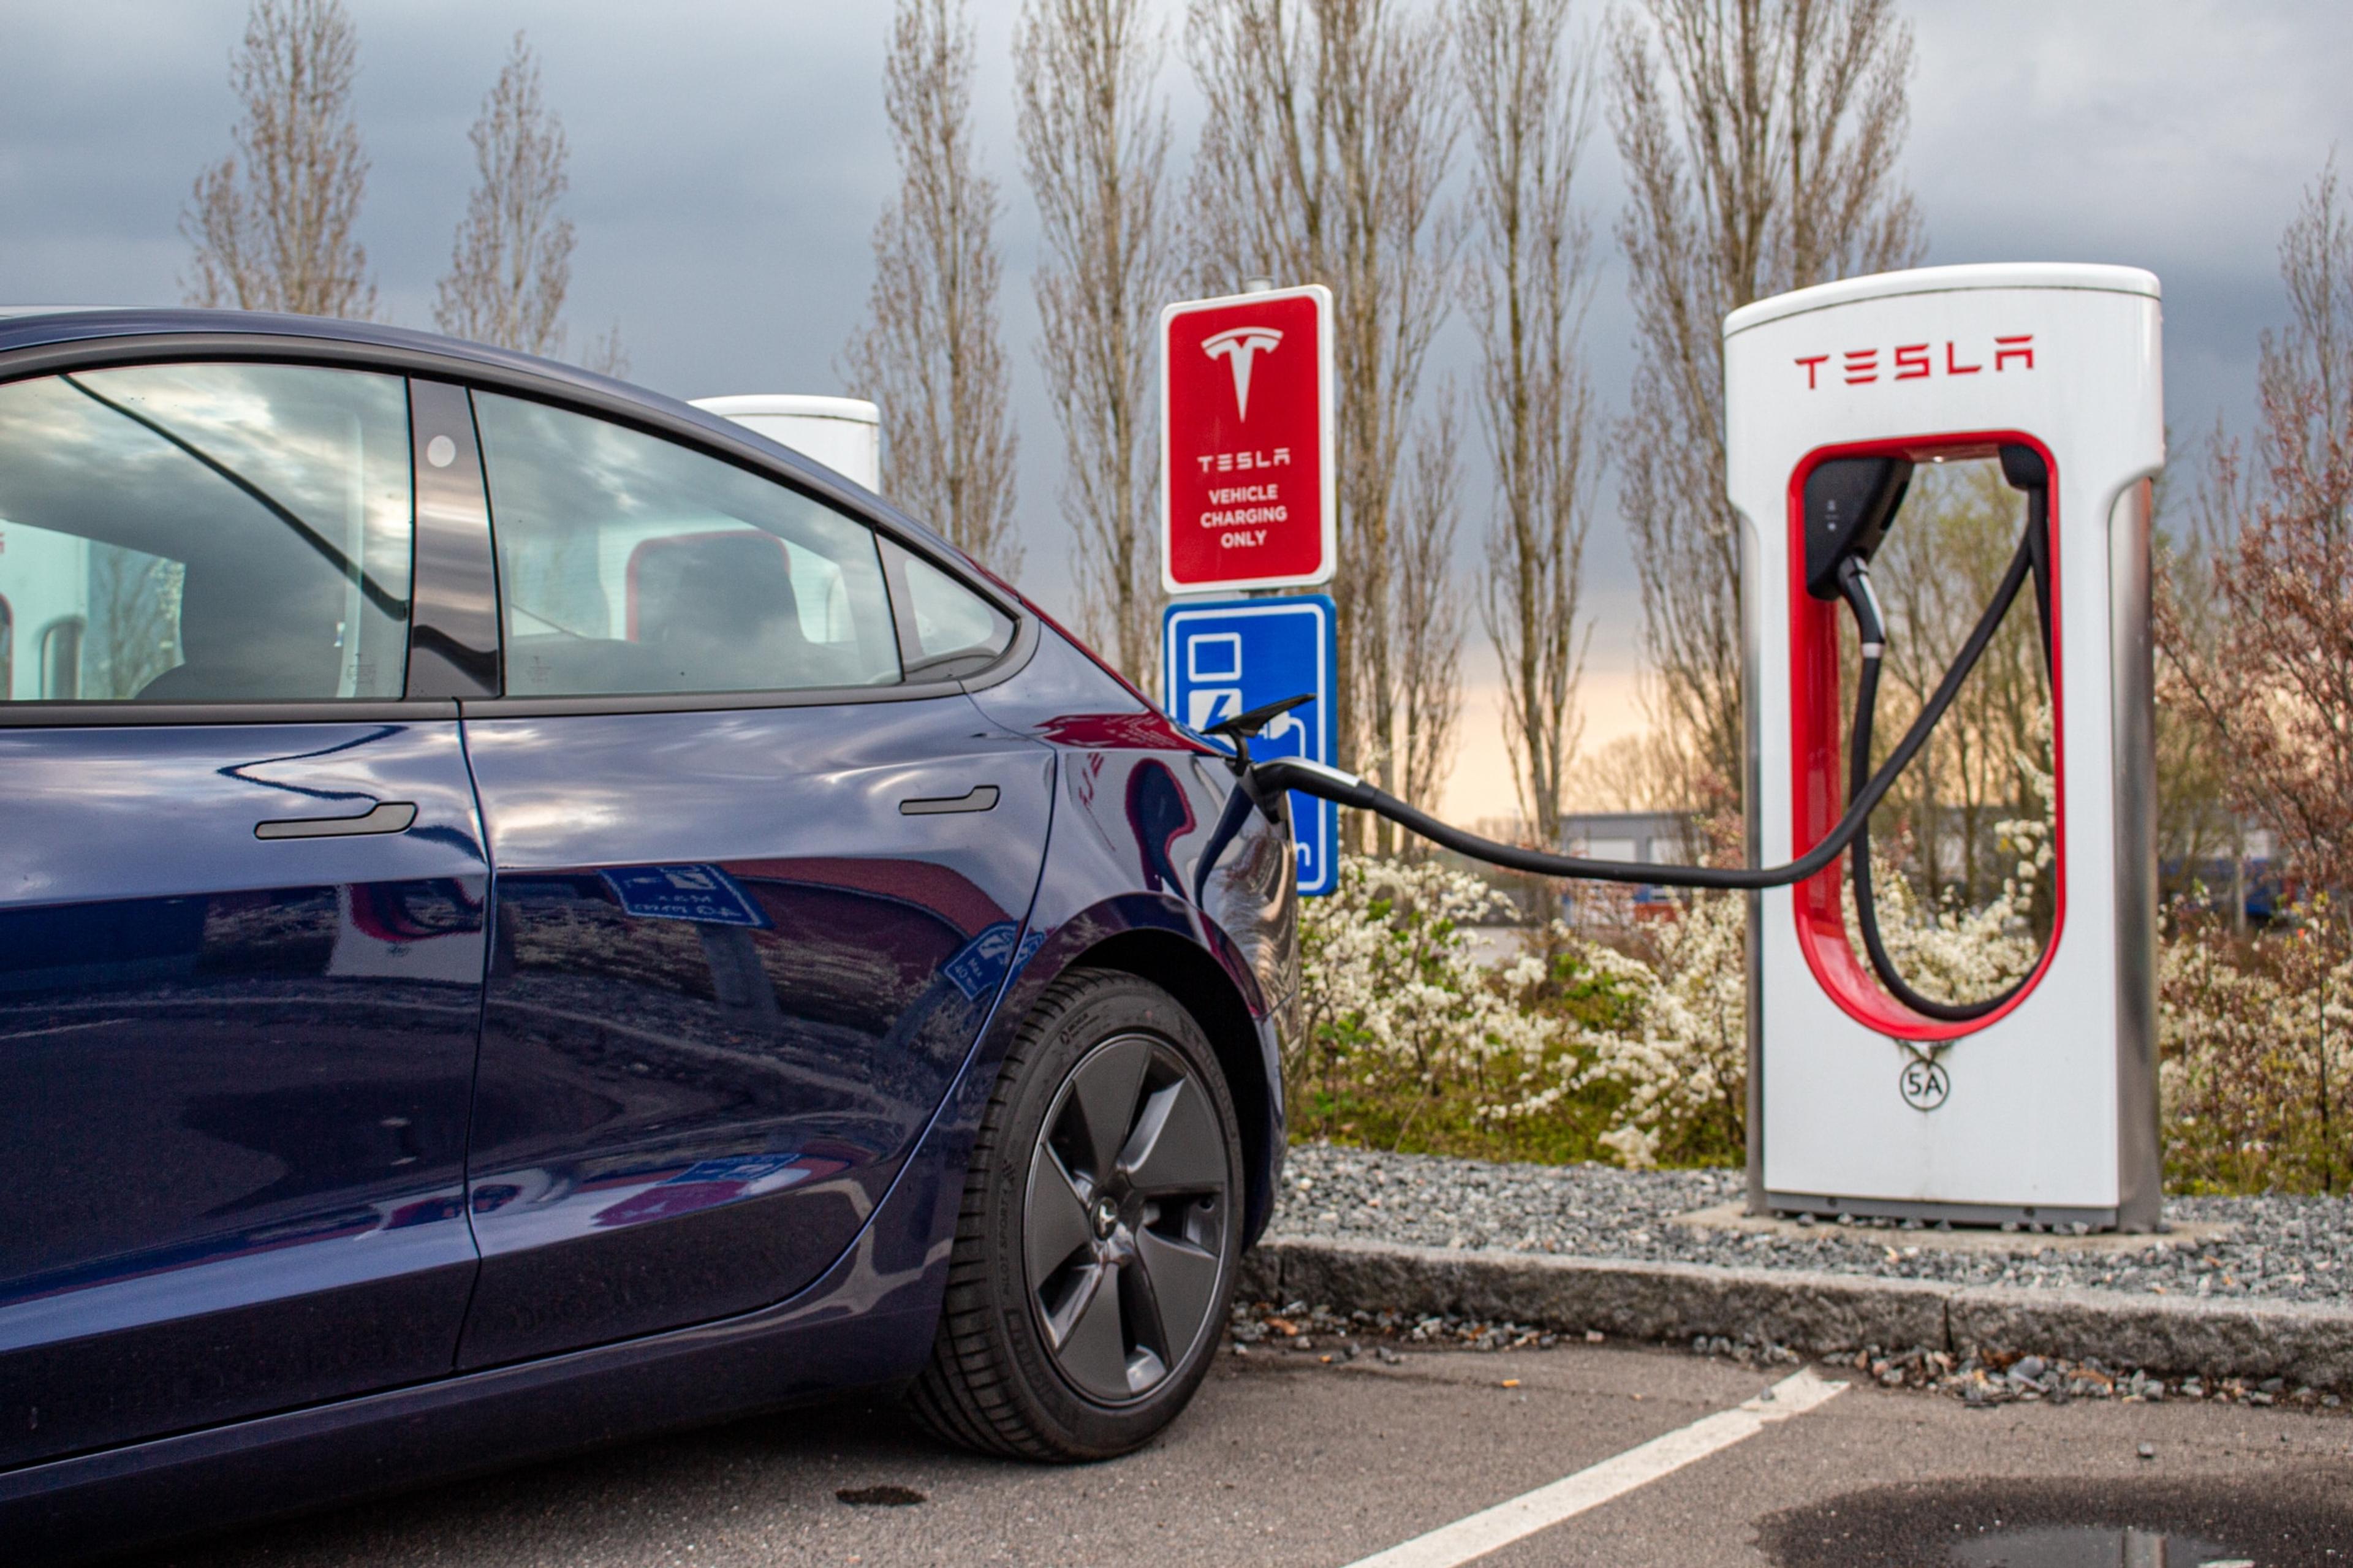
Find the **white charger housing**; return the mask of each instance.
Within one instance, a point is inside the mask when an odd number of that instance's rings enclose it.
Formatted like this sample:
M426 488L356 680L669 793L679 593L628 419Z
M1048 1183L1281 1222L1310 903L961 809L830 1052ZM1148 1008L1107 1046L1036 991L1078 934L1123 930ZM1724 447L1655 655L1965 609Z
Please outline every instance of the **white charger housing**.
M2040 969L2012 1002L1984 1019L1944 1023L1911 1010L1883 987L1849 942L1841 861L1803 884L1751 896L1748 1185L1753 1210L2153 1229L2158 1221L2150 492L2164 458L2159 284L2147 271L2104 265L2007 264L1926 268L1851 279L1791 292L1736 310L1725 321L1727 487L1741 529L1749 838L1754 864L1784 864L1822 839L1846 805L1837 605L1807 594L1801 494L1813 467L1834 457L1897 456L1914 462L1991 456L2005 444L2034 447L2047 465L2052 567L2055 925Z

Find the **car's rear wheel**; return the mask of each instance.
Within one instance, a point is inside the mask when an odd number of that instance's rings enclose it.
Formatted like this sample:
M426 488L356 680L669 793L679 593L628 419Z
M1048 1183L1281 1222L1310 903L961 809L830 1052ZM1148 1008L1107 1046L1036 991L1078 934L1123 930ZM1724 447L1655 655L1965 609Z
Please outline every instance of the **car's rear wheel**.
M1238 1120L1214 1051L1196 1022L1167 993L1134 974L1082 970L1051 986L1026 1022L1002 1069L968 1169L943 1318L931 1362L910 1396L917 1416L944 1437L983 1450L1052 1461L1108 1458L1145 1443L1180 1412L1205 1374L1230 1301L1240 1247L1243 1184Z

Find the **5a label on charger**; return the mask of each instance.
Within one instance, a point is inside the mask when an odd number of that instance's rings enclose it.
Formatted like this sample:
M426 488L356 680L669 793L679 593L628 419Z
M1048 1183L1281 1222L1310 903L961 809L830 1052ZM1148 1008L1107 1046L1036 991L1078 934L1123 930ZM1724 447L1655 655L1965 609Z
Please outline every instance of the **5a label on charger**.
M1915 1057L1904 1065L1899 1079L1900 1090L1905 1102L1914 1109L1924 1112L1933 1110L1944 1103L1950 1092L1950 1076L1944 1064L1930 1058Z

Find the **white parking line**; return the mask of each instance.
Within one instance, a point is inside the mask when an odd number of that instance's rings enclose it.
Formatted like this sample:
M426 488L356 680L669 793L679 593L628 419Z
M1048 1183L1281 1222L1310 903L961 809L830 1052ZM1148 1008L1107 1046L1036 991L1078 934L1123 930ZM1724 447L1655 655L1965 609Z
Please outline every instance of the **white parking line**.
M1844 1390L1846 1383L1822 1380L1809 1368L1788 1377L1759 1396L1662 1436L1567 1477L1349 1564L1347 1568L1455 1568L1599 1505L1752 1436L1770 1424L1804 1414Z

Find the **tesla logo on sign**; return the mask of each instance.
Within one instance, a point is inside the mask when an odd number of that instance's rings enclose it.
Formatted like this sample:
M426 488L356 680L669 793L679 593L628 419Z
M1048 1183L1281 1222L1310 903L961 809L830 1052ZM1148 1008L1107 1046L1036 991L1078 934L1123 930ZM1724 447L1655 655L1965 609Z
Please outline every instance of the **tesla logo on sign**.
M1171 592L1318 584L1333 576L1336 507L1330 483L1332 462L1330 295L1320 284L1300 288L1175 304L1162 312L1163 535L1164 585Z
M1245 327L1228 330L1202 342L1202 351L1211 358L1227 358L1231 365L1238 419L1247 422L1251 358L1255 353L1272 351L1282 341L1281 331L1262 327Z

